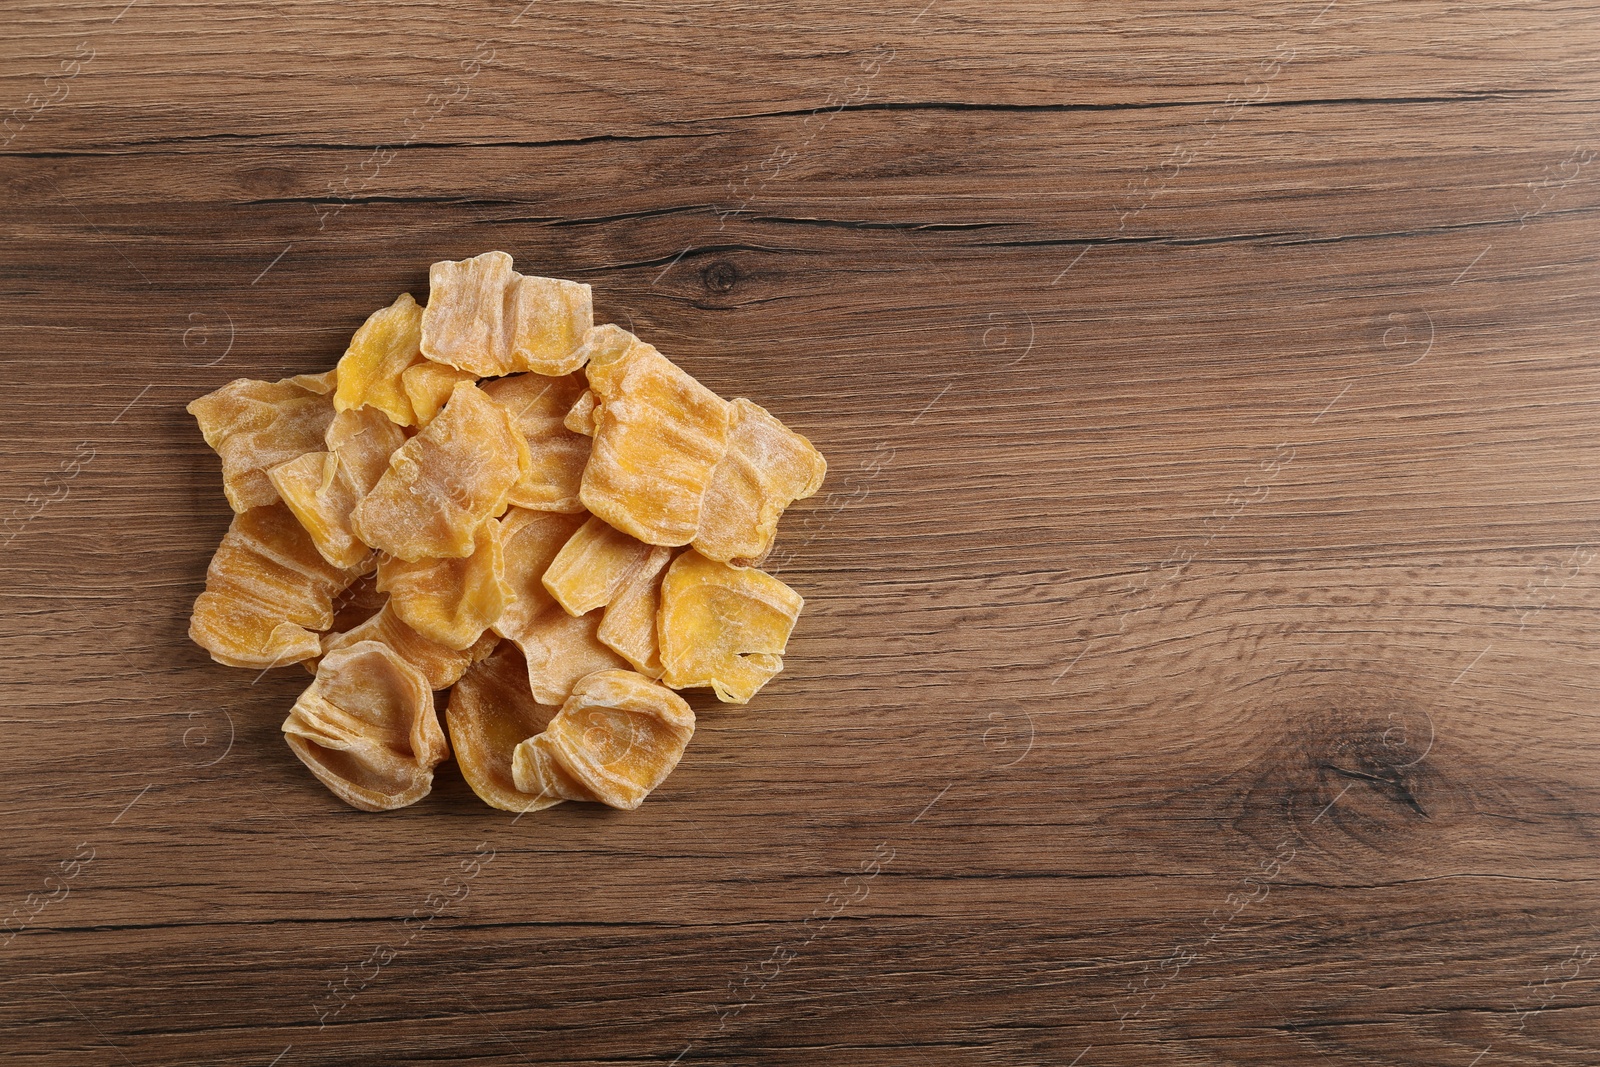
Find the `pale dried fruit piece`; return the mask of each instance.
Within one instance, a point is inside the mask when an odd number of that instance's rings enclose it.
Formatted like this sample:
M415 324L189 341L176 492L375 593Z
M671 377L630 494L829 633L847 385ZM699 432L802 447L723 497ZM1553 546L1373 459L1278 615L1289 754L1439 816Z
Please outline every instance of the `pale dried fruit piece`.
M319 631L328 629L333 619L333 598L356 580L357 573L332 566L320 555L309 536L286 506L278 502L236 515L208 567L206 587L195 603L188 634L218 662L235 667L262 668L291 664L320 654Z
M519 744L512 763L517 789L530 793L571 791L571 781L600 802L624 810L635 810L677 765L695 729L695 716L687 703L676 694L634 672L625 670L604 670L583 677L542 734ZM567 782L550 773L552 764L569 775Z
M578 398L564 418L563 423L566 428L576 433L591 437L595 435L595 412L597 398L593 391L586 389Z
M512 589L514 598L493 625L494 631L512 639L524 631L537 615L556 605L541 580L548 566L584 520L584 516L534 511L511 507L501 521L506 580Z
M596 635L600 641L627 659L638 672L657 680L663 674L657 632L661 587L665 571L673 556L674 550L656 546L627 576L606 607Z
M444 411L392 455L387 471L352 513L351 527L367 545L404 560L463 557L473 552L477 527L505 509L508 492L528 467L527 445L504 409L490 400L474 384L457 383Z
M745 398L733 399L726 451L714 473L702 502L694 548L709 558L744 565L763 557L771 549L781 513L794 501L812 496L820 488L826 471L826 461L805 437L791 430L764 409Z
M420 347L423 310L409 293L402 293L391 305L372 313L354 335L337 365L337 384L334 400L335 409L341 412L367 405L382 412L397 425L410 426L416 423L414 408L403 386L402 373L422 360Z
M300 697L282 727L289 746L307 767L339 798L362 810L391 810L414 803L430 791L434 767L450 754L434 708L432 693L421 673L384 644L369 641L336 650L324 657L313 682Z
M529 686L534 698L545 704L559 705L566 699L579 679L597 670L628 667L626 661L599 641L596 634L600 621L600 612L574 618L558 605L552 605L514 633L505 635L519 646L527 661Z
M401 376L403 390L414 412L415 424L419 428L427 426L448 401L455 385L462 381L476 382L477 378L472 373L425 360L406 369Z
M446 712L446 724L455 758L469 787L490 806L506 811L523 812L542 810L566 798L550 793L524 793L517 789L512 772L513 753L519 743L542 732L558 708L538 703L529 691L526 664L515 644L503 643L489 657L469 668L453 689Z
M725 449L730 408L725 402L640 339L611 323L590 330L585 342L588 380L597 398L593 449L583 477L580 498L590 512L646 543L669 546L688 544L697 534L702 499Z
M389 647L423 674L431 690L443 690L454 684L471 664L489 654L498 642L498 636L489 631L468 649L457 650L424 637L402 620L392 606L386 604L376 614L345 632L327 635L322 640L322 653L326 654L362 641L376 641Z
M531 469L513 486L508 498L512 505L537 510L575 513L583 510L578 491L592 444L588 438L567 429L562 422L574 401L586 388L580 373L553 377L529 372L481 384L486 395L506 409L529 445Z
M364 568L373 553L350 529L350 513L380 479L393 452L405 442L404 432L381 411L366 407L337 412L328 428L325 439L329 452L311 452L269 469L268 476L279 495L303 525L326 560L342 568Z
M552 596L572 615L581 615L609 604L632 570L644 562L651 553L652 547L613 527L597 517L591 517L574 533L549 565L543 576L543 584Z
M670 566L663 582L658 630L665 683L674 688L711 686L720 701L744 704L782 668L782 653L805 601L780 580L761 571L710 560L691 548L680 555Z
M475 532L473 553L462 558L439 558L408 561L393 557L383 557L378 566L378 588L390 594L389 607L419 635L452 649L467 649L499 618L515 592L506 581L501 525L493 520L481 523Z
M567 770L557 757L548 734L542 733L518 743L514 751L512 763L514 784L518 782L527 783L534 791L534 795L551 797L555 803L564 800L598 802L598 798Z
M235 513L276 502L280 498L267 476L268 469L312 451L322 451L325 432L333 416L334 370L318 375L300 375L274 382L238 379L189 403L186 410L196 418L206 443L218 454L222 463L224 493Z
M583 334L593 325L591 286L565 280L521 275L514 271L512 257L503 251L491 251L466 260L435 262L430 269L430 297L422 322L422 351L429 359L486 377L528 371L551 375L570 373L583 364L578 351Z

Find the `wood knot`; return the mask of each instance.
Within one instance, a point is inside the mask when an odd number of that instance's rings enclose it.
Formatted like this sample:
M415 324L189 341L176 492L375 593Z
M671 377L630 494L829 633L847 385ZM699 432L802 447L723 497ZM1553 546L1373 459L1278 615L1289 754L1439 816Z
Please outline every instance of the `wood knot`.
M740 280L740 274L736 266L728 260L717 260L706 267L702 272L702 281L707 291L716 294L724 294L732 290Z

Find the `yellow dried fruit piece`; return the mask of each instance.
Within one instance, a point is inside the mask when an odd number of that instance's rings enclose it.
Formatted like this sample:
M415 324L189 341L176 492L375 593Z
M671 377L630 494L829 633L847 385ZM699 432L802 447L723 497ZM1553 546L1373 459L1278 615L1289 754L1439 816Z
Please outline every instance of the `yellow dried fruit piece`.
M473 552L478 526L505 510L508 492L528 467L527 446L508 414L471 383L457 384L444 411L394 453L385 474L352 513L351 528L367 545L404 560L463 557Z
M279 502L235 515L207 570L206 588L195 601L188 635L220 664L258 669L295 663L321 653L318 633L333 624L333 598L356 580L358 574L332 566L321 556L307 533L286 506Z
M597 517L591 517L572 536L549 565L543 576L543 584L552 596L572 615L581 615L609 604L632 570L650 555L652 547L611 526Z
M578 680L597 670L627 667L627 662L598 640L596 633L601 620L598 612L576 618L557 605L552 605L514 633L506 635L520 647L527 662L529 687L535 699L544 704L559 705L568 697Z
M498 635L488 632L468 649L457 650L424 637L403 621L391 605L386 604L376 614L345 632L325 636L322 641L322 653L326 654L362 641L376 641L387 646L423 674L430 688L435 691L448 688L458 680L471 664L489 654L498 642Z
M596 634L600 641L624 657L639 672L653 679L661 678L663 670L660 658L657 631L661 587L665 571L674 556L674 550L655 545L647 557L631 570L606 607Z
M591 447L590 439L567 429L562 421L576 399L587 387L580 373L556 377L527 373L485 382L481 386L486 395L506 409L529 445L531 468L513 487L508 498L511 505L537 510L571 512L583 511L578 491Z
M493 625L494 631L508 638L516 638L543 611L556 606L541 580L548 566L584 520L585 516L535 511L511 507L500 521L505 563L505 577L513 592L513 599Z
M372 313L354 335L337 365L337 384L334 400L335 409L340 412L369 406L382 412L397 425L410 426L416 423L414 408L404 388L401 373L422 360L420 345L423 312L410 293L402 293L391 305Z
M534 788L532 795L551 798L552 804L565 800L598 802L598 798L567 770L557 757L548 734L541 733L519 743L514 750L512 763L513 783L523 782Z
M282 728L293 752L336 796L357 808L372 811L392 810L413 803L431 791L433 768L450 754L433 705L432 693L421 673L384 644L368 641L333 651L323 658L314 681L298 699Z
M690 548L673 561L663 581L658 629L665 684L674 688L710 686L721 701L744 704L782 668L782 656L789 636L804 604L803 598L777 578L763 572L711 560Z
M322 451L325 432L333 416L334 370L318 375L300 375L274 382L238 379L189 403L186 410L196 418L205 441L221 459L225 495L235 513L274 503L280 498L266 474L269 469L311 451Z
M560 802L565 798L552 794L524 793L516 788L512 770L513 752L522 741L540 733L559 709L538 703L529 691L525 660L514 644L504 642L491 656L469 668L452 690L446 713L446 725L455 758L467 783L479 797L492 807L513 812L536 811Z
M629 670L606 670L584 676L542 733L519 744L512 760L515 786L525 794L577 792L569 787L572 781L602 804L625 810L635 810L677 765L695 729L695 716L687 703L675 693ZM566 780L551 774L552 764L570 777Z
M729 405L647 344L611 323L591 329L584 344L588 380L597 398L593 447L579 494L585 507L608 523L646 543L673 546L690 543L698 531L702 499L725 450L730 411Z
M391 456L405 441L404 432L377 408L364 407L336 413L324 437L329 451L308 453L270 469L267 474L277 492L305 528L323 557L340 568L364 568L373 553L350 529L350 515L355 506L374 487L386 469Z
M448 401L456 384L463 381L476 382L476 376L469 372L425 360L406 369L401 375L402 387L414 412L415 424L419 428L427 426Z
M733 399L726 451L714 473L702 503L694 547L708 558L745 565L763 557L771 548L782 512L794 501L812 496L822 486L827 462L805 437L791 430L764 409L745 398Z
M528 371L551 375L567 374L582 365L578 350L584 334L593 324L591 286L571 281L522 275L513 270L513 257L502 251L491 251L466 260L435 262L430 269L430 297L422 319L422 351L427 358L485 377Z
M378 565L378 588L390 594L389 607L409 626L423 637L452 649L467 649L499 618L515 592L506 581L501 525L492 520L481 523L475 532L473 553L462 558L439 558L411 561L385 556Z
M586 389L578 398L564 418L563 425L568 429L576 433L591 437L595 435L595 412L597 398L593 391Z

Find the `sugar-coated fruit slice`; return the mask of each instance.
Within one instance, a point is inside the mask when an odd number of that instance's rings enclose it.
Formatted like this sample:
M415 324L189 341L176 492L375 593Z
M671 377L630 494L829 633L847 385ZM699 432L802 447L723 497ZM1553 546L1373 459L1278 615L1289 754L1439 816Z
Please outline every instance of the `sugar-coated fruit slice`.
M591 330L585 342L588 381L597 398L593 447L579 493L587 509L621 531L649 544L676 546L689 543L697 534L702 500L726 448L730 406L639 338L609 323Z
M267 470L309 452L324 450L324 434L334 414L335 371L314 375L300 375L274 382L240 378L188 403L186 410L196 418L204 439L221 459L225 496L236 513L277 502L280 497L268 478Z
M214 660L225 665L260 669L296 663L320 654L319 633L333 624L333 598L357 580L357 571L340 569L325 560L293 514L280 502L235 515L207 570L206 586L195 602L189 630L190 638L209 652Z
M382 412L397 426L410 426L416 423L414 408L404 388L402 377L404 370L422 361L420 346L422 310L410 293L402 293L393 304L372 313L355 334L337 365L337 381L334 399L335 409L341 412L367 406Z
M554 377L527 372L481 384L484 393L507 410L528 444L531 467L511 489L508 499L512 505L529 509L575 513L585 510L579 498L580 484L591 448L590 438L567 429L563 422L576 398L587 389L581 373Z
M578 398L563 419L563 425L573 432L593 438L595 432L595 412L597 398L593 391L586 389Z
M540 613L557 605L542 582L543 575L562 547L585 520L585 515L532 511L512 506L501 520L506 580L513 591L513 599L493 625L496 632L508 638L515 638L525 630Z
M627 662L598 640L596 632L601 621L599 611L575 618L558 605L551 605L510 637L522 651L527 662L530 691L540 703L559 705L565 700L578 680L593 671L628 667Z
M524 276L514 271L512 257L503 251L491 251L466 260L435 262L430 269L430 296L422 317L422 352L427 358L484 377L531 371L554 376L576 370L583 363L578 350L583 335L593 324L591 289L587 284L544 277Z
M581 615L609 604L631 572L648 558L653 547L611 526L597 517L590 517L570 538L549 565L543 577L544 588L572 615Z
M665 684L674 688L710 686L721 701L744 704L782 668L782 657L789 636L804 604L803 598L777 578L756 569L738 567L708 559L691 548L674 559L663 581L658 631Z
M323 657L315 679L295 704L283 726L287 742L300 760L339 798L359 809L374 811L391 810L414 803L431 790L433 769L450 754L434 708L432 692L422 674L385 645L367 640L334 651Z
M663 673L657 631L661 588L665 572L675 553L673 549L654 545L649 555L630 571L605 608L596 636L599 640L622 656L639 672L653 679L659 679Z
M583 677L541 734L518 745L513 761L514 782L521 792L577 793L573 783L602 803L624 810L635 810L677 765L695 729L695 716L686 702L676 694L630 670L604 670Z
M465 649L457 650L422 636L404 622L391 605L385 604L377 613L344 632L329 634L322 639L323 654L363 641L376 641L386 645L423 674L432 690L443 690L454 684L471 664L485 658L499 642L499 636L488 630L472 645Z
M529 690L526 662L515 645L505 641L485 660L468 668L453 688L446 712L446 725L455 758L467 783L485 803L502 810L517 812L535 811L561 802L565 797L547 793L524 793L516 787L512 769L513 753L519 743L542 732L559 708L538 703Z
M382 476L394 451L405 442L404 432L381 411L369 406L337 412L325 433L326 452L311 452L269 469L268 476L281 498L303 525L326 560L342 568L365 568L373 552L350 529L350 513Z
M403 389L413 409L416 426L420 428L428 425L448 401L456 385L461 382L477 382L477 377L471 373L424 359L404 371L401 376Z
M827 462L805 437L791 430L763 408L745 398L733 399L727 448L704 495L694 547L708 558L745 565L764 557L771 548L782 512L794 501L812 496L822 486Z
M475 532L473 553L461 558L438 558L410 561L385 556L378 564L378 588L391 596L387 606L421 636L452 649L467 649L499 618L515 592L506 580L501 524L491 519L480 524Z
M510 489L528 468L527 445L505 411L472 383L457 383L443 412L394 453L382 478L351 514L352 529L367 545L407 561L466 556L474 550L477 527L504 511Z

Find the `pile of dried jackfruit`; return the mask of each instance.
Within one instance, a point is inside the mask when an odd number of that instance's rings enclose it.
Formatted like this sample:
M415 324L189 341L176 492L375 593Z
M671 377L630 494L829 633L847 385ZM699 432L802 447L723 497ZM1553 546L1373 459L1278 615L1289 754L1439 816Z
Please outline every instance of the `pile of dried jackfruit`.
M219 663L258 670L302 662L316 674L282 726L291 749L332 792L358 809L388 810L414 803L430 791L435 768L453 753L470 788L493 807L524 813L572 799L632 810L675 768L694 730L695 714L674 689L710 687L721 701L745 704L776 673L804 600L781 580L760 570L785 507L819 489L827 466L812 444L749 399L722 400L631 332L594 323L589 285L516 273L510 255L498 251L432 266L426 307L406 293L365 321L333 371L272 382L238 379L187 406L221 461L225 494L235 513L194 606L190 636ZM451 689L441 729L433 694Z

